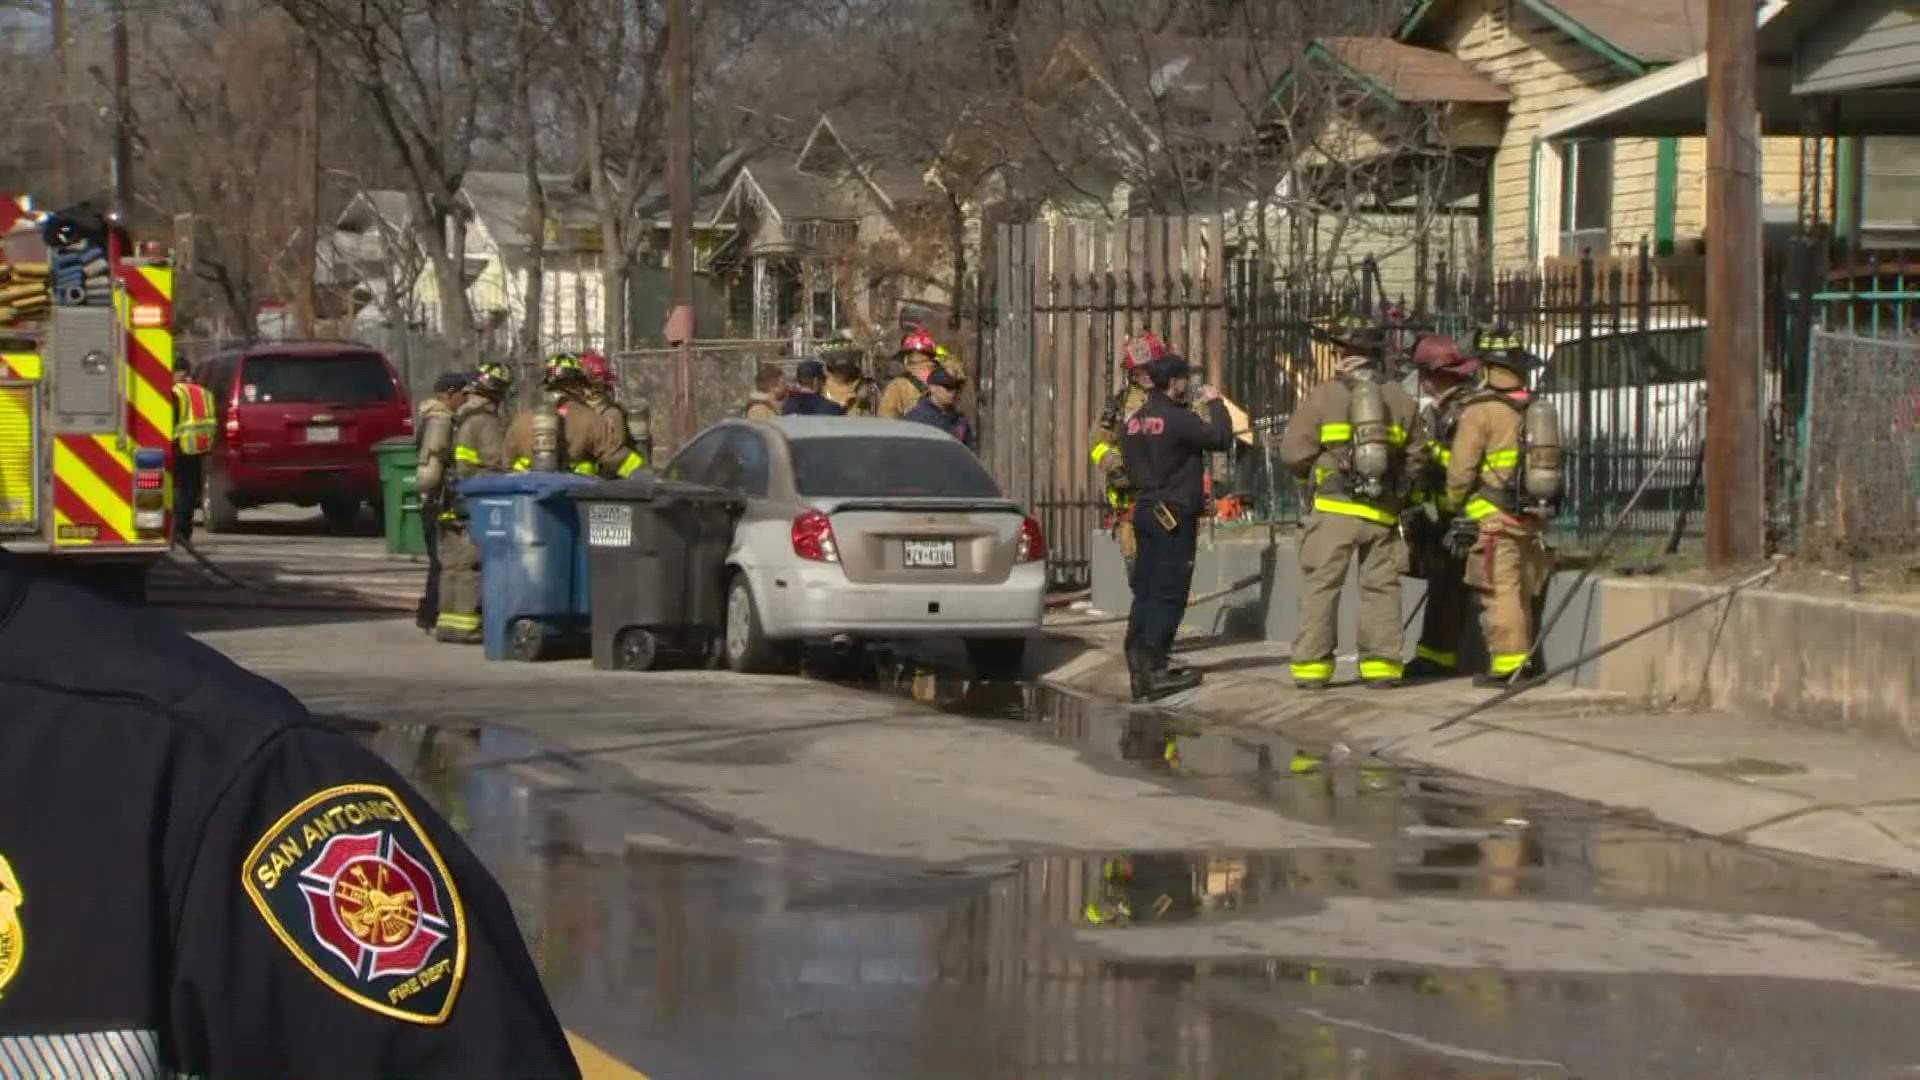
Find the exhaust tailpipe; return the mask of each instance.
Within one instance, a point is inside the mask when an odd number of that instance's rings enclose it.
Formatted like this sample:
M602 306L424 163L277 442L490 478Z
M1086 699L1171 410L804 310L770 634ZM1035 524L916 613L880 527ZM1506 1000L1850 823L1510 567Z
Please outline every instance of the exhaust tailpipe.
M830 640L829 646L834 656L844 656L850 653L854 647L854 639L848 634L842 633L834 635Z

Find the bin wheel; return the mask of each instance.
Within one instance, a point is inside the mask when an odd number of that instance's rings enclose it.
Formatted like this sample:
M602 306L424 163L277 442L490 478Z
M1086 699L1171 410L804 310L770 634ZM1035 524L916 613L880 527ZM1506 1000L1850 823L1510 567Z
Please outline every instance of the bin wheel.
M621 670L638 672L651 670L658 658L658 643L656 637L646 629L630 628L620 632L616 641L615 651L617 667Z
M545 628L538 620L527 618L514 620L509 629L509 655L515 660L529 662L540 660L545 652Z

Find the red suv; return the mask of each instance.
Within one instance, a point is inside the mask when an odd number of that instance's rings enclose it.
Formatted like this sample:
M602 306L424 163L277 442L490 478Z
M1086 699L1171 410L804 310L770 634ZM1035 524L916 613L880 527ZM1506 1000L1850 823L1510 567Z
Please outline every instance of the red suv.
M208 388L215 402L218 437L208 462L202 506L206 528L214 532L233 529L240 509L271 503L321 506L330 525L340 529L352 524L363 501L380 508L381 491L373 445L381 440L413 433L413 419L406 391L386 355L362 343L313 341L261 343L226 352L202 363L192 374L195 381Z

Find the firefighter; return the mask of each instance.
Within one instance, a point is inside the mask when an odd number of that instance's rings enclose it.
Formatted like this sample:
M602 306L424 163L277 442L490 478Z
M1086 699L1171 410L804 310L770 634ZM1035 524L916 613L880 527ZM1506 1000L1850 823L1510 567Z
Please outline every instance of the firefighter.
M1551 566L1542 539L1546 512L1526 498L1523 491L1523 435L1527 432L1531 398L1526 375L1540 365L1508 330L1500 328L1481 334L1475 349L1483 371L1483 386L1466 400L1451 447L1441 511L1455 514L1447 536L1453 552L1466 558L1464 584L1481 599L1481 621L1489 655L1489 670L1475 679L1477 686L1499 686L1521 669L1532 646L1532 600L1546 581Z
M627 447L641 459L636 468L643 467L652 458L651 417L650 403L642 398L629 409L620 403L616 392L617 382L612 366L602 354L591 351L580 355L580 362L588 384L581 394L582 400L616 432L625 432ZM630 469L618 475L627 475L634 470Z
M1234 438L1229 414L1213 386L1204 387L1199 394L1210 415L1203 421L1188 405L1192 369L1185 359L1170 352L1152 364L1150 375L1153 388L1146 403L1127 421L1122 451L1135 487L1135 525L1138 547L1133 583L1133 599L1124 643L1134 700L1153 700L1197 686L1201 678L1197 672L1170 669L1169 658L1191 587L1203 494L1204 452L1228 450Z
M1120 444L1125 422L1146 401L1151 388L1150 365L1166 353L1165 344L1149 331L1129 340L1120 360L1124 384L1108 401L1092 433L1090 458L1103 477L1111 529L1126 565L1128 582L1132 581L1137 549L1132 513L1132 483L1125 466Z
M215 412L212 396L206 388L191 381L186 367L176 367L173 373L174 437L172 470L174 507L174 536L179 543L191 549L195 513L201 501L206 457L212 449L216 432Z
M827 368L827 379L823 392L828 398L842 407L847 416L875 416L877 411L878 388L874 381L866 376L862 368L863 354L850 340L841 339L822 347L820 356Z
M939 347L933 338L923 327L916 325L903 337L898 356L903 366L902 372L889 381L881 394L876 413L882 418L901 419L926 396L929 376L940 366L938 360Z
M1475 392L1479 360L1466 356L1451 338L1438 334L1421 337L1411 354L1426 400L1418 416L1410 442L1412 457L1407 511L1403 517L1412 576L1426 580L1426 595L1421 632L1414 659L1405 670L1407 678L1442 678L1458 673L1458 648L1470 598L1464 583L1465 564L1448 550L1439 511L1453 439L1466 398Z
M439 641L460 644L478 644L481 640L481 552L471 536L465 499L458 492L457 483L479 476L507 472L505 450L506 425L501 410L513 383L511 370L501 363L482 364L469 388L469 400L458 415L454 436L452 488L439 515L442 527L439 543L442 562L441 604L434 634Z
M519 411L508 428L504 453L513 471L569 471L580 475L613 478L628 476L644 464L644 460L630 445L631 438L624 416L614 417L594 405L596 394L580 356L563 352L552 357L545 368L542 385L544 399L532 408ZM551 450L545 449L546 432L551 432Z
M446 480L453 470L453 432L455 420L466 400L466 389L475 376L471 371L444 372L435 379L432 394L421 403L416 422L416 463L415 485L420 501L420 514L428 560L428 569L423 593L417 608L416 623L422 631L431 632L435 627L439 611L442 566L439 547L439 514L445 508Z
M903 420L927 424L944 430L970 450L977 450L977 439L971 423L958 406L958 397L964 386L964 378L956 371L942 367L933 369L927 379L927 391L925 397L902 417Z
M742 415L749 420L764 420L779 416L787 393L786 378L783 371L776 365L767 364L760 367L755 380L755 387L742 411Z
M1289 421L1279 449L1282 463L1311 487L1311 508L1300 537L1299 558L1301 576L1298 624L1290 670L1298 688L1322 690L1333 680L1339 598L1351 563L1359 563L1360 610L1358 644L1360 677L1369 688L1397 686L1403 677L1400 573L1404 562L1399 519L1408 437L1417 410L1413 398L1396 384L1384 382L1385 334L1365 318L1348 317L1329 333L1339 353L1338 377L1314 388Z
M285 689L243 670L163 621L134 620L84 590L34 575L0 552L0 854L0 1075L24 1077L462 1076L575 1077L580 1075L503 891L464 841L416 788L354 739L315 719Z
M795 386L783 404L782 415L831 416L843 416L846 410L823 393L828 376L825 364L820 359L809 359L801 362L796 369Z

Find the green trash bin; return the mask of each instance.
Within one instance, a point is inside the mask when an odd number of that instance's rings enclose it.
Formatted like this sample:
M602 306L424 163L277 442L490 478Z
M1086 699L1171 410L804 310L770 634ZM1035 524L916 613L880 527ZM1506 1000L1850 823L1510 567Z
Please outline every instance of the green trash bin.
M390 555L426 555L426 546L421 524L419 499L415 483L417 452L413 439L409 437L397 437L377 443L375 448L383 494L383 507L386 548Z

